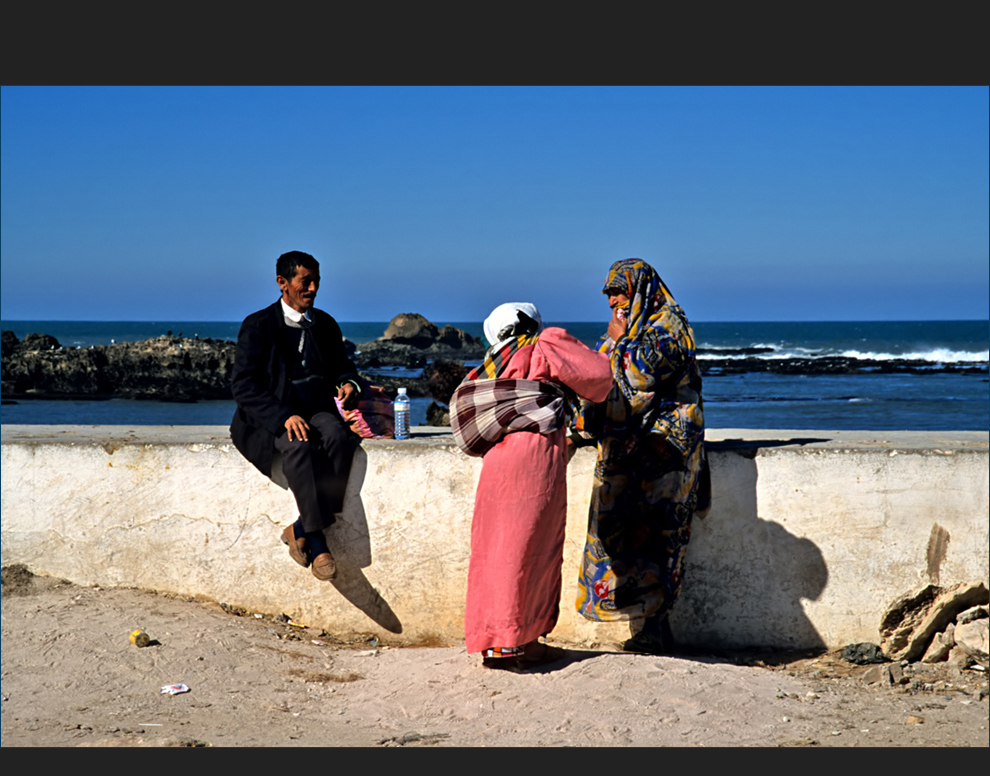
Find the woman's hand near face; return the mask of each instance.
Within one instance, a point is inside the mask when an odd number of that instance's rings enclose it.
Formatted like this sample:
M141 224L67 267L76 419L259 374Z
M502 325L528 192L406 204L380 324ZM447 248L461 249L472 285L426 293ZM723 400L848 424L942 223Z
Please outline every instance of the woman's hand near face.
M626 308L622 306L617 305L612 307L612 316L607 329L607 333L613 342L617 342L626 335L628 326L628 322L626 318Z
M630 305L630 299L626 294L617 290L610 289L606 292L608 297L608 302L612 312L612 317L609 323L607 331L608 335L613 342L617 342L626 335L628 326L628 322L627 318Z

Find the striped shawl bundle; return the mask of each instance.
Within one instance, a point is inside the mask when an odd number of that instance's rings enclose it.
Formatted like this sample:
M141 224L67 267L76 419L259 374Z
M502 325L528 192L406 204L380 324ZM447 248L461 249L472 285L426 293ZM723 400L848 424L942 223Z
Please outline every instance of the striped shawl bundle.
M507 433L521 430L547 435L563 426L566 418L565 396L562 390L553 384L533 380L495 378L475 380L468 379L457 388L450 403L452 432L458 445L465 454L479 457L484 455Z

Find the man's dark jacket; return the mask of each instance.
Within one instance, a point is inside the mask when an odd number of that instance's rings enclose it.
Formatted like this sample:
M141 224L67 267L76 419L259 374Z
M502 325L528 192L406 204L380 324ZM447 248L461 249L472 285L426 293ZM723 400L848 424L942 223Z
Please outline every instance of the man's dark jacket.
M266 476L271 476L275 438L285 432L285 420L297 413L288 402L290 385L288 377L297 354L290 344L281 302L277 301L270 306L246 317L239 331L233 371L232 389L237 408L230 427L231 438L236 448ZM358 380L356 367L347 356L339 326L332 316L316 308L309 310L315 325L306 331L318 349L328 390L350 380Z

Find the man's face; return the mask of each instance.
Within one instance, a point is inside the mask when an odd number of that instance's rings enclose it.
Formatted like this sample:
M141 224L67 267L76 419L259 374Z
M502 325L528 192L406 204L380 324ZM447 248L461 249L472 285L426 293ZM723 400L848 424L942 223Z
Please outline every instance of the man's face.
M277 276L277 282L282 292L282 297L286 304L298 312L305 312L313 307L320 281L319 271L301 266L297 266L294 275L290 280L281 276Z

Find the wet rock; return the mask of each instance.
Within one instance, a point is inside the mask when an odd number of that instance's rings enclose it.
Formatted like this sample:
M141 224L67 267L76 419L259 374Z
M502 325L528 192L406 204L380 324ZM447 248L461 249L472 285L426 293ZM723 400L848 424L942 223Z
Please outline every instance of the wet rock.
M942 373L965 374L987 374L987 367L982 364L967 365L949 364L918 359L896 359L881 361L841 356L810 358L794 358L774 359L749 357L737 358L722 358L724 351L716 351L714 358L706 357L700 364L703 375L716 374L721 375L755 373L771 373L797 375L900 374L923 374ZM708 354L707 350L700 353Z
M454 392L469 372L462 362L449 360L441 358L437 358L424 370L421 376L428 388L434 400L440 405L449 406Z
M30 333L26 335L21 343L21 349L24 351L35 351L39 352L50 351L55 351L61 349L61 345L57 339L52 335L36 333Z
M61 348L55 338L48 335L32 334L3 356L0 377L4 397L63 398L108 398L151 399L163 401L194 401L200 399L231 399L231 376L235 343L226 340L192 339L164 336L144 341L83 348Z
M422 380L417 378L399 377L388 375L359 372L359 376L368 383L383 388L390 398L394 399L399 387L405 387L409 396L418 398L425 397L429 395Z
M448 325L446 325L439 330L437 337L437 344L456 350L477 350L485 347L481 339L473 336L462 330Z
M439 404L434 401L427 407L426 416L427 425L439 427L450 426L450 413L449 408Z
M916 660L924 655L936 634L945 630L960 612L988 601L988 588L981 582L964 583L945 589L930 584L911 592L894 602L884 615L880 623L881 647L885 655L892 660Z
M3 330L0 334L0 356L5 360L12 356L19 346L20 342L12 330Z
M842 658L847 661L859 665L863 665L887 662L887 658L883 654L879 646L872 643L859 643L847 645L842 652Z
M361 368L369 368L393 366L412 368L424 368L427 363L427 355L423 350L407 344L401 344L380 340L376 340L360 345L353 359L355 364Z

